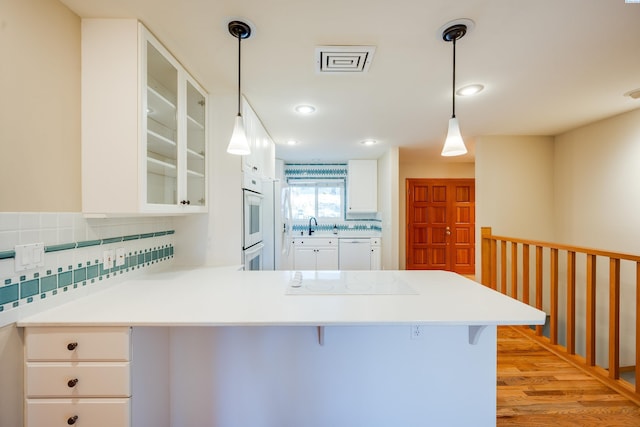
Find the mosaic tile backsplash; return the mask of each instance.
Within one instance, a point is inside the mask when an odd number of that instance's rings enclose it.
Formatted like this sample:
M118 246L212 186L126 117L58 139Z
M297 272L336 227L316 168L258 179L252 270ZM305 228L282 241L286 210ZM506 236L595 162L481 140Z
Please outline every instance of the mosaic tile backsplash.
M96 288L100 285L158 264L171 262L174 257L174 235L172 218L147 218L85 219L81 214L71 213L0 213L0 315L43 300L49 300L63 294L68 295L78 289ZM33 243L45 243L44 266L15 273L14 246ZM124 248L124 264L107 269L103 263L104 250Z

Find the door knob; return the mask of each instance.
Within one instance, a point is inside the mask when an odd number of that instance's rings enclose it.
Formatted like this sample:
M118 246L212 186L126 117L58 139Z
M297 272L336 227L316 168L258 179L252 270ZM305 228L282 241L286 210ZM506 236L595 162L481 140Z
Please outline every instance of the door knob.
M445 230L446 235L450 235L451 233L450 228L448 225Z

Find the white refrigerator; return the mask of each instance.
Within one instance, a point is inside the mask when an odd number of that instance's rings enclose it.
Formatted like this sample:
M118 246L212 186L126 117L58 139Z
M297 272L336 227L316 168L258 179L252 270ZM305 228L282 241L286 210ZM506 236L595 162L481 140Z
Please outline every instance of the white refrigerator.
M263 184L263 241L264 245L263 254L263 270L288 270L292 268L290 248L291 224L291 213L289 199L289 189L286 184L279 180L264 179Z

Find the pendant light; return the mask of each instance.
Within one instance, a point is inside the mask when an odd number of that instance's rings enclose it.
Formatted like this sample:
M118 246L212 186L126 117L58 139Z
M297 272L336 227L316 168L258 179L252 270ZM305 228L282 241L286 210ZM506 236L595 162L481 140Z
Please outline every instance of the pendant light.
M232 136L227 148L227 153L238 155L248 155L251 151L245 132L243 120L241 113L241 40L244 39L249 38L251 34L251 30L248 24L240 21L231 21L228 25L228 29L232 36L236 37L238 40L238 110L235 122Z
M455 114L455 77L456 41L464 36L467 30L467 26L463 24L455 24L445 29L442 35L444 41L453 43L453 57L452 102L452 116L449 121L448 132L441 154L443 156L457 156L466 154L467 150L460 133L459 124Z

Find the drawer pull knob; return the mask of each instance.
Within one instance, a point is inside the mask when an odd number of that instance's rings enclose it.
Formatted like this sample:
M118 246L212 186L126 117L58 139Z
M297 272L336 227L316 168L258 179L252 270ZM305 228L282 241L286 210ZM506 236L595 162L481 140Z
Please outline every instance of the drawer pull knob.
M76 377L75 379L69 380L67 384L69 388L72 388L76 386L78 382L78 380Z
M71 351L75 350L78 345L78 343L76 342L72 342L67 345L67 349L70 351Z
M74 425L78 419L78 416L76 415L73 416L68 418L67 423L69 425Z

